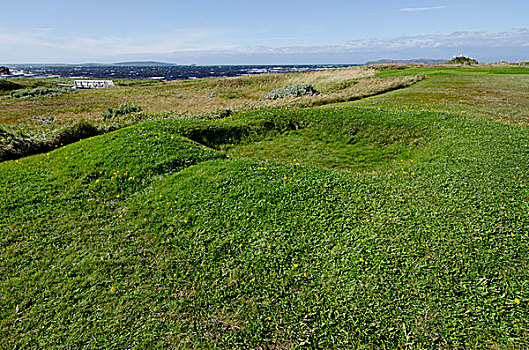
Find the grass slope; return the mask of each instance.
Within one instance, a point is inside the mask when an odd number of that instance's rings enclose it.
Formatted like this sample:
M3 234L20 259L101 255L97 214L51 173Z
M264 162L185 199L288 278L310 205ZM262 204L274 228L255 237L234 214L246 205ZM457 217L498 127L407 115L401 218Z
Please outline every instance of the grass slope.
M508 348L528 346L528 254L529 137L525 129L462 115L432 112L403 112L361 108L323 109L258 111L221 120L168 120L145 123L75 143L52 152L0 164L1 251L0 258L0 345L7 347L48 347L52 346L213 348L298 347L403 347ZM278 155L279 144L293 139L297 142ZM363 159L350 156L352 146L369 155ZM354 161L360 165L335 166L341 161ZM312 146L318 157L307 155Z
M529 125L529 67L495 66L488 66L484 65L475 67L441 67L394 69L388 69L377 71L377 77L382 78L415 75L425 75L426 79L406 89L389 93L374 99L367 99L353 103L354 105L388 109L393 108L400 110L419 110L442 111L465 114L470 117L476 117L496 120L501 122L525 126Z

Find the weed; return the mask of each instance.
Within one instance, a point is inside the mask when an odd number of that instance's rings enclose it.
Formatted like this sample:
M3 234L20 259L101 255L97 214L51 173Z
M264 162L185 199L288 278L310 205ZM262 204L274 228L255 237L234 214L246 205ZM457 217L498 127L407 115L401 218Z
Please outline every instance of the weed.
M271 91L265 94L261 98L261 100L268 99L274 100L287 97L297 97L309 95L316 95L320 93L319 91L315 90L313 84L293 84L295 85L286 86L281 89Z
M117 108L109 107L108 106L107 110L102 113L102 116L103 120L113 119L119 116L127 115L128 114L137 112L141 112L141 108L139 105L133 104L129 104L125 103L123 104L119 104Z
M56 88L40 87L35 88L29 88L17 90L11 92L10 97L14 99L26 99L44 97L52 97L59 96L63 94L75 93L78 90L70 88Z
M22 89L23 87L22 85L15 83L6 79L0 79L0 94L10 92L14 90Z

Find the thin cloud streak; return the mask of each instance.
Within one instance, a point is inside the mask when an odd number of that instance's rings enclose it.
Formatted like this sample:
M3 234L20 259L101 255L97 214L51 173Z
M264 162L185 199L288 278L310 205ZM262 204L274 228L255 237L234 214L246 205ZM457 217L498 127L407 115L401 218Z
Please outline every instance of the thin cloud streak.
M480 48L529 47L529 31L523 29L516 32L499 32L495 33L479 32L457 32L442 34L437 34L366 39L352 40L344 44L316 46L267 47L267 46L232 49L228 51L222 50L218 52L245 54L285 54L324 53L381 52L396 51L410 49L434 49L476 48Z
M436 10L441 10L446 8L446 6L436 6L434 7L430 7L412 8L403 8L397 10L400 12L418 12Z
M227 50L212 50L197 51L191 54L181 51L173 52L162 57L177 62L214 62L210 60L221 60L243 62L254 62L259 59L263 62L275 62L332 63L361 62L388 57L403 59L408 59L420 57L433 58L450 58L456 55L463 54L472 56L484 61L495 61L503 59L519 61L529 59L529 32L524 29L515 32L499 32L495 33L479 32L455 32L451 33L353 40L344 44L315 46L267 47L252 47Z

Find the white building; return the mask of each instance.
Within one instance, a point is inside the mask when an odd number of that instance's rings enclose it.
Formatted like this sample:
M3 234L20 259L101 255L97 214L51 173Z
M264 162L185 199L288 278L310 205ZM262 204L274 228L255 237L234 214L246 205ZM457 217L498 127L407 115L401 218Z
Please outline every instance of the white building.
M114 82L111 80L76 80L75 79L73 88L83 88L87 89L92 88L104 88L108 87L115 86Z

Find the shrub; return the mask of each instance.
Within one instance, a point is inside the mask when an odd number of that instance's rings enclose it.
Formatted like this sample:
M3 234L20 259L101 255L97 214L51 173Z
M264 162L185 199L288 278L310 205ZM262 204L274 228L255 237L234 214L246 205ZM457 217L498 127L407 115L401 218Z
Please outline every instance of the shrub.
M78 141L81 139L98 135L108 131L112 131L112 128L105 129L96 127L84 120L82 120L71 126L66 126L54 132L50 135L43 134L39 135L27 135L21 132L14 133L4 129L0 125L0 161L10 160L50 151L62 145L70 144Z
M212 120L213 119L222 119L227 118L233 115L233 111L230 109L218 109L214 112L210 113L199 116L200 119Z
M270 99L275 100L280 98L291 97L298 97L308 95L315 95L321 93L316 90L312 84L300 83L302 84L296 84L285 87L281 89L271 91L265 94L261 98L261 100L266 99Z
M19 89L21 89L23 86L19 84L12 82L6 79L0 79L0 92L7 92Z
M36 87L38 88L29 88L16 90L11 92L11 98L15 98L24 99L38 97L52 97L61 95L67 93L72 93L77 92L76 90L68 87L60 88Z
M100 134L100 132L97 127L84 120L80 120L80 121L73 125L74 126L69 126L59 129L51 142L55 145L58 144L69 144L80 140L81 139L91 137Z
M102 116L103 120L111 119L117 117L117 116L126 115L135 112L141 112L141 107L138 105L134 104L130 104L124 103L126 104L119 104L117 108L108 107L107 110L102 113Z
M447 64L458 64L469 65L478 64L478 61L472 58L465 56L458 56L444 63Z
M37 148L35 141L28 136L20 132L16 134L8 131L4 129L0 125L0 161L15 159L22 157L26 155L35 153Z

